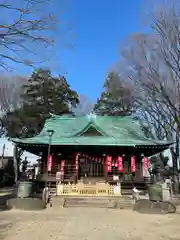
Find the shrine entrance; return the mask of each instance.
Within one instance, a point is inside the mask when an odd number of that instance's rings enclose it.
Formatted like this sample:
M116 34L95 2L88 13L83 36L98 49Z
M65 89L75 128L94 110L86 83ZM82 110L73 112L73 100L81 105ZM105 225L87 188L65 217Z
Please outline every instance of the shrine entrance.
M105 172L104 166L104 162L103 159L99 158L92 158L90 161L87 157L86 159L84 158L85 159L80 159L79 164L79 178L86 177L103 177Z

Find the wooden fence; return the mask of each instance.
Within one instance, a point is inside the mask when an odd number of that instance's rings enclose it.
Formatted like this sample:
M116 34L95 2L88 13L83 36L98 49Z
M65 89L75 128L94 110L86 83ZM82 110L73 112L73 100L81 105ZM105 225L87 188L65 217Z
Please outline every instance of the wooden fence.
M116 196L121 196L121 189L120 185L111 185L107 183L103 183L91 184L77 183L79 184L58 184L56 190L57 195L61 195L76 196Z

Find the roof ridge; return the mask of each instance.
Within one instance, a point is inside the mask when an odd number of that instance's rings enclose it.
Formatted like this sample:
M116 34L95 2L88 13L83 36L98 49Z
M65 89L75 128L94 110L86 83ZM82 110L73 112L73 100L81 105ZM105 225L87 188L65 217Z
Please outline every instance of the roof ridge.
M86 118L90 120L90 119L94 118L99 119L97 118L101 119L100 118L112 119L116 120L114 119L121 119L121 120L125 119L129 118L127 119L132 119L132 121L137 122L139 122L132 116L106 116L94 115L96 116L92 115L92 117L90 114L86 115L78 116L74 115L74 116L71 114L62 114L64 115L51 114L51 117L46 119L46 121L56 120L65 119L81 119Z

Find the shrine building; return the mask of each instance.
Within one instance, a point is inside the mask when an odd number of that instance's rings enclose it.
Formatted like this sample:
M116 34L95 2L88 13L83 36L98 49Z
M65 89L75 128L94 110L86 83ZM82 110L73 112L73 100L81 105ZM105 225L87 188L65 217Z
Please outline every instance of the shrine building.
M57 194L74 195L82 194L86 195L113 195L117 192L121 195L123 186L129 185L131 186L143 184L146 185L150 183L151 179L149 173L149 157L153 155L168 149L173 142L148 139L145 136L138 121L129 116L125 117L99 116L90 113L90 115L77 117L69 115L64 115L60 116L54 115L51 118L47 119L41 132L36 137L21 139L12 139L17 147L39 156L41 160L39 164L40 170L39 178L36 181L48 183L56 187ZM58 190L60 185L61 190Z

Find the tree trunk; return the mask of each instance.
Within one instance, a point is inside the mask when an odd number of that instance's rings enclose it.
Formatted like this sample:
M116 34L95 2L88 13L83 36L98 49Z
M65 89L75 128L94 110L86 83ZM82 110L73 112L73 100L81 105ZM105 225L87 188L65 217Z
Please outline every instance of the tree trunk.
M13 163L15 178L15 184L17 182L18 178L18 167L16 155L16 146L15 144L13 151L14 149L13 154Z
M14 154L13 158L14 156L13 162L14 168L15 178L15 182L17 182L19 180L20 176L20 168L21 160L21 156L23 152L22 150L18 149L16 145L14 147Z
M175 153L173 148L169 149L171 150L172 159L173 167L173 190L174 194L178 194L179 192L179 183L178 168L179 151L179 137L177 133L176 136L176 140Z

